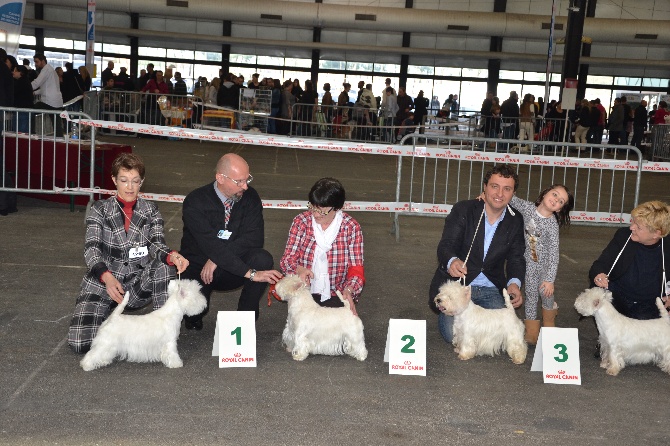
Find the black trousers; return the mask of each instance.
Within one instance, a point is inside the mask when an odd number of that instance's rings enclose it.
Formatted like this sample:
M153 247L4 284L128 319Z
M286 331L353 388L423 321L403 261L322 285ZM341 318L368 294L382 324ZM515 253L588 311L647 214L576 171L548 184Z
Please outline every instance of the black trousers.
M63 137L63 125L61 117L53 114L47 113L46 116L51 122L54 130L57 137ZM37 102L31 107L35 109L58 111L62 111L64 108L56 108L42 102ZM33 124L33 130L35 127L35 121ZM34 119L38 119L35 116Z
M236 275L217 267L214 272L211 284L204 284L200 276L203 266L195 263L190 263L186 271L182 274L182 278L196 280L202 285L202 292L207 300L207 307L201 314L185 318L191 322L202 319L208 313L210 304L210 299L212 291L228 291L242 288L237 309L239 311L254 311L256 320L259 318L259 305L260 301L269 284L265 282L253 282L241 276ZM271 254L267 251L261 248L255 248L248 251L240 258L251 268L261 271L271 269L273 265L273 259Z

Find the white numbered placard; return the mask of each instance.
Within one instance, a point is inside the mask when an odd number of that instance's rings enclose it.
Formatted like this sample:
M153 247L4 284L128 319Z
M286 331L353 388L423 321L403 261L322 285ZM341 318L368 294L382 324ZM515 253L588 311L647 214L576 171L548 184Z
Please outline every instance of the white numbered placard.
M217 315L217 322L214 337L212 356L219 356L219 368L236 367L257 367L256 350L255 312L251 311L219 311Z
M426 320L390 319L388 329L384 361L389 363L389 374L412 375L426 376Z
M579 352L578 329L572 328L543 327L540 332L531 369L531 371L542 371L545 383L581 385L581 377Z

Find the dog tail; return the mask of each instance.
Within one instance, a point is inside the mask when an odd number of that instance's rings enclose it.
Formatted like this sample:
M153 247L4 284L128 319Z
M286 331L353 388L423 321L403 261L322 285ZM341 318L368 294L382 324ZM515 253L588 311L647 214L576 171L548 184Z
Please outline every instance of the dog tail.
M110 316L110 317L115 316L121 314L124 310L129 300L129 291L127 291L124 296L124 298L120 304L119 303Z
M502 292L504 299L506 308L511 309L514 311L514 308L510 300L510 296L506 289L504 287Z
M668 309L666 309L661 299L662 298L656 298L656 305L659 310L660 314L660 317L666 321L668 323L670 323L670 314L668 313Z
M350 305L348 301L343 297L342 293L338 290L336 290L336 293L338 297L347 309L350 309Z

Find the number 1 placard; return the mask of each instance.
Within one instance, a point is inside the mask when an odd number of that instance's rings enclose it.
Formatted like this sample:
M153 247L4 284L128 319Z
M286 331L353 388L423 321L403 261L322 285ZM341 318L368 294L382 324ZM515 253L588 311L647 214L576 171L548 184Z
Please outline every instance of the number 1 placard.
M565 384L572 384L581 385L581 379L579 353L578 330L575 328L567 328L543 327L541 330L531 368L531 371L542 371L544 380L544 383Z
M389 374L416 375L426 376L426 320L390 319L384 361L389 361Z
M257 363L256 358L256 347L255 314L253 311L219 311L217 317L217 322L215 332L212 355L219 357L219 368L234 367L256 367Z

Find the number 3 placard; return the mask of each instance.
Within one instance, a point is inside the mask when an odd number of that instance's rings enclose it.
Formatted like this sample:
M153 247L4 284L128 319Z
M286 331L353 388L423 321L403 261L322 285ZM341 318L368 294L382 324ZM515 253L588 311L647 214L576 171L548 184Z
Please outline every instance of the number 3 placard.
M389 363L389 374L416 375L426 376L426 320L389 319L389 324L384 361Z
M217 322L214 339L212 355L219 357L219 368L232 367L256 367L256 347L255 314L253 311L219 311L217 317Z
M566 328L544 327L541 330L531 368L531 371L543 371L544 383L565 384L581 384L581 380L578 335L578 330L575 328Z

